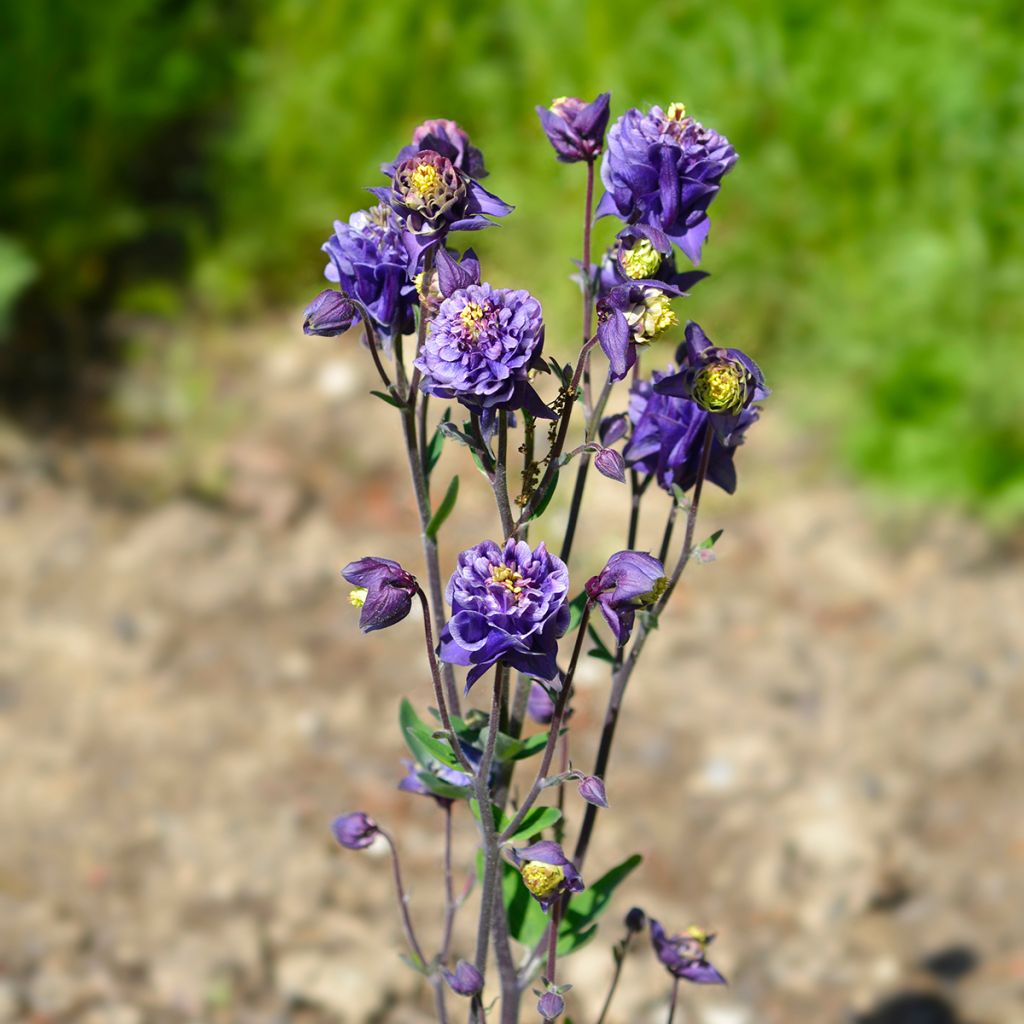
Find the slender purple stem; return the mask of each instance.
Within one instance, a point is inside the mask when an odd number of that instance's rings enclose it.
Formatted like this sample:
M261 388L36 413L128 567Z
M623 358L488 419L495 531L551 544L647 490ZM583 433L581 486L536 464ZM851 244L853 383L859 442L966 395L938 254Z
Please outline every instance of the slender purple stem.
M416 937L408 908L408 899L403 884L397 849L391 836L383 829L379 829L380 833L388 844L391 855L394 881L399 902L402 922L404 933L411 950L421 965L425 967L427 963Z
M673 978L673 986L672 990L668 1016L666 1024L673 1024L677 1001L679 986L679 978Z
M603 1024L615 993L620 977L627 952L634 933L628 929L615 956L615 967L610 986L600 1014L595 1024Z

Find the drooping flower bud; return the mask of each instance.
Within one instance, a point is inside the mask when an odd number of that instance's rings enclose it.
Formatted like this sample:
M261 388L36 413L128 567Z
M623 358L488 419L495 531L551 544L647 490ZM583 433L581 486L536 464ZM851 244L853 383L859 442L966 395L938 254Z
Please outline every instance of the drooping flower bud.
M691 926L682 934L667 936L659 922L652 918L650 922L651 939L657 957L672 975L699 984L726 984L725 979L706 959L706 947L713 941L714 936L695 926Z
M621 483L625 483L625 465L622 454L611 448L601 448L594 457L595 468L604 476Z
M484 980L481 974L474 965L460 958L454 972L443 967L442 975L452 991L459 995L470 997L478 994L483 988Z
M544 1022L550 1022L555 1020L564 1013L565 1005L562 995L552 989L548 989L539 997L537 1009Z
M561 97L554 100L549 108L535 107L543 128L560 161L569 163L583 161L593 162L602 150L604 135L609 116L610 93L604 93L588 104L575 97Z
M354 812L336 817L331 826L332 833L339 844L348 849L356 850L365 848L372 844L379 831L378 827L375 821L363 812Z
M364 633L391 626L405 618L410 613L412 597L417 593L416 579L396 562L385 558L367 557L348 564L342 571L343 578L357 586L349 595L350 602L361 609L359 625Z
M328 337L333 337L346 333L360 318L359 311L352 301L343 293L335 289L325 289L318 294L305 310L303 328L304 334Z
M538 902L543 910L547 911L554 901L565 892L581 892L585 887L579 872L566 856L559 845L552 841L544 840L522 849L509 848L509 856L519 870L525 886Z
M587 802L602 808L608 807L605 787L603 781L596 776L590 775L581 777L578 788L579 795Z
M624 921L626 927L629 932L634 933L641 931L644 927L646 923L646 914L640 907L633 907L627 914Z
M636 551L621 551L612 555L602 572L588 581L585 586L586 592L596 604L615 635L618 645L622 646L629 639L637 609L654 604L664 592L668 584L663 564L648 553Z

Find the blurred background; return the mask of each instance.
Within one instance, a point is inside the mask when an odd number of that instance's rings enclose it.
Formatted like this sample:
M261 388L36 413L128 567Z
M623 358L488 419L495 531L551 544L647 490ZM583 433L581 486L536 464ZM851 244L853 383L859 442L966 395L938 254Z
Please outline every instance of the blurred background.
M580 1L362 5L291 0L111 0L99 5L41 0L0 9L0 398L0 824L0 1021L417 1022L417 985L398 963L399 935L382 860L337 854L324 837L332 814L360 805L401 829L426 921L435 894L439 823L431 808L398 794L398 696L426 685L408 665L418 634L409 622L378 644L359 637L335 570L366 552L420 564L396 422L364 393L372 378L356 345L301 336L301 308L320 289L329 225L370 201L363 191L425 117L456 118L486 154L489 188L518 207L500 228L472 237L492 283L529 288L544 302L550 350L568 359L577 341L578 294L567 279L579 246L583 172L555 162L532 108L557 96L612 92L613 111L676 101L729 138L741 155L714 205L703 282L682 309L718 340L755 353L776 392L740 458L740 493L708 501L705 524L726 527L718 563L695 574L637 689L595 863L641 848L647 861L594 944L567 964L579 1022L596 1017L621 914L635 901L680 928L694 918L716 929L728 991L693 994L686 1011L701 1024L856 1021L866 1024L1009 1024L1024 1019L1019 736L1024 485L1024 173L1024 23L1012 0L688 4L653 0L638 10ZM575 573L590 573L622 542L624 493L598 480ZM646 950L628 965L615 1021L661 1021L664 980ZM450 451L440 471L464 474L455 537L482 537L496 530L485 492ZM604 684L596 668L581 688L580 729L601 720ZM537 536L557 535L565 511L556 506Z

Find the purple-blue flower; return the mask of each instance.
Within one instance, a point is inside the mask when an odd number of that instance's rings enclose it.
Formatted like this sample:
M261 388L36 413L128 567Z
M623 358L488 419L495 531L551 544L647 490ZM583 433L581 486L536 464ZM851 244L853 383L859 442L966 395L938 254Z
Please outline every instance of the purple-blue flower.
M591 775L585 775L580 777L578 788L578 793L586 802L602 808L608 808L608 804L604 782L599 777Z
M583 161L592 162L601 152L609 115L610 93L602 93L595 100L588 104L578 98L562 97L554 100L549 108L535 107L542 125L559 161L569 163Z
M597 271L597 298L606 297L613 288L632 283L657 287L668 285L678 294L685 294L697 283L710 275L706 271L693 270L682 272L677 271L675 253L671 240L658 229L642 223L629 226L620 231L611 247L607 250Z
M541 684L535 681L532 682L527 704L527 712L532 719L539 724L546 725L550 724L554 715L555 704L547 689Z
M467 997L477 995L483 988L484 980L481 974L474 965L464 960L460 959L457 964L454 973L446 968L441 968L441 973L451 990L457 994Z
M595 602L611 629L619 646L623 646L630 636L637 610L655 603L665 591L668 583L662 562L646 552L626 550L613 554L602 571L587 582L585 589L590 599Z
M402 238L401 227L390 209L382 204L352 214L347 223L334 221L334 235L321 246L330 259L324 272L327 279L338 284L342 292L361 303L368 311L380 336L388 343L398 335L411 333L414 328L414 311L417 301L416 290L408 275L408 256Z
M431 791L419 776L420 766L409 760L403 759L403 765L406 769L406 774L398 784L397 788L401 791L433 798L440 807L452 806L453 798L441 796ZM465 788L467 797L473 780L466 772L435 762L430 765L430 773L450 785ZM480 752L475 752L478 759Z
M563 894L583 891L585 886L576 868L566 856L559 844L545 839L522 849L508 848L509 857L520 872L524 884L543 910L547 911L553 902Z
M305 310L303 328L305 334L329 337L341 335L350 329L360 318L359 312L351 300L343 293L335 289L325 289L318 294Z
M378 827L375 821L363 812L353 812L335 818L331 825L331 831L338 843L346 848L356 850L365 848L372 844L379 831Z
M540 303L525 290L493 289L487 282L459 288L445 298L430 324L422 350L414 365L422 372L421 388L426 393L458 401L469 409L491 414L498 409L512 410L524 408L535 416L550 418L554 416L529 383L528 372L540 365L544 330Z
M349 596L353 605L362 609L359 624L362 632L366 633L393 625L406 617L410 613L412 597L417 593L418 586L415 578L394 561L376 557L366 557L346 565L342 570L342 576L356 587Z
M533 551L526 542L509 539L503 548L487 540L461 553L445 594L452 613L441 634L440 659L454 665L471 666L467 676L466 691L487 670L499 661L546 682L557 678L557 641L567 630L571 613L567 603L569 576L566 564L548 552L543 542Z
M564 1012L565 1004L563 996L559 992L548 989L542 993L537 1004L537 1010L545 1024L556 1020Z
M598 216L617 215L630 224L645 223L660 230L679 246L695 264L700 263L701 249L710 227L707 209L719 189L721 179L737 160L737 154L725 137L686 116L685 108L676 102L665 111L654 105L647 114L635 108L628 111L614 123L609 132L601 174L606 190L597 211Z
M424 150L434 151L449 159L455 167L463 171L472 178L481 179L487 176L481 151L471 143L468 133L455 121L447 119L428 119L413 130L412 144L403 148L393 163L382 168L389 175L393 173L394 166Z
M648 344L679 321L671 305L671 299L681 293L672 286L660 283L656 285L634 283L614 288L597 302L597 340L609 361L609 378L614 381L622 380L637 361L637 348Z
M402 228L402 235L412 270L419 267L425 251L444 239L452 231L482 229L493 225L487 216L504 216L513 210L511 206L487 191L465 171L461 170L447 157L433 150L421 150L395 165L390 187L373 187L368 189L394 211Z
M709 935L699 928L691 927L682 935L667 936L659 922L651 917L649 924L652 943L657 957L673 976L701 984L726 984L726 979L706 960L706 948L714 940L714 935Z
M771 393L757 364L739 349L718 347L713 345L698 324L690 321L685 328L685 340L677 352L680 371L663 377L654 386L658 394L689 398L705 411L720 440L730 445L733 433L746 425L741 420L742 415L753 403L761 400Z
M625 483L625 465L622 454L611 448L600 448L594 456L594 467L604 476L622 483Z

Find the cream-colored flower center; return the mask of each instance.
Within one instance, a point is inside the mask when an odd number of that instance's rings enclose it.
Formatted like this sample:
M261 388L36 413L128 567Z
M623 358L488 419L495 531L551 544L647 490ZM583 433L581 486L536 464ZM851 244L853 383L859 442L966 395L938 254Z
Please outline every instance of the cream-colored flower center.
M535 896L542 899L557 892L566 875L562 867L537 861L529 861L522 867L521 872L524 883L529 891Z

